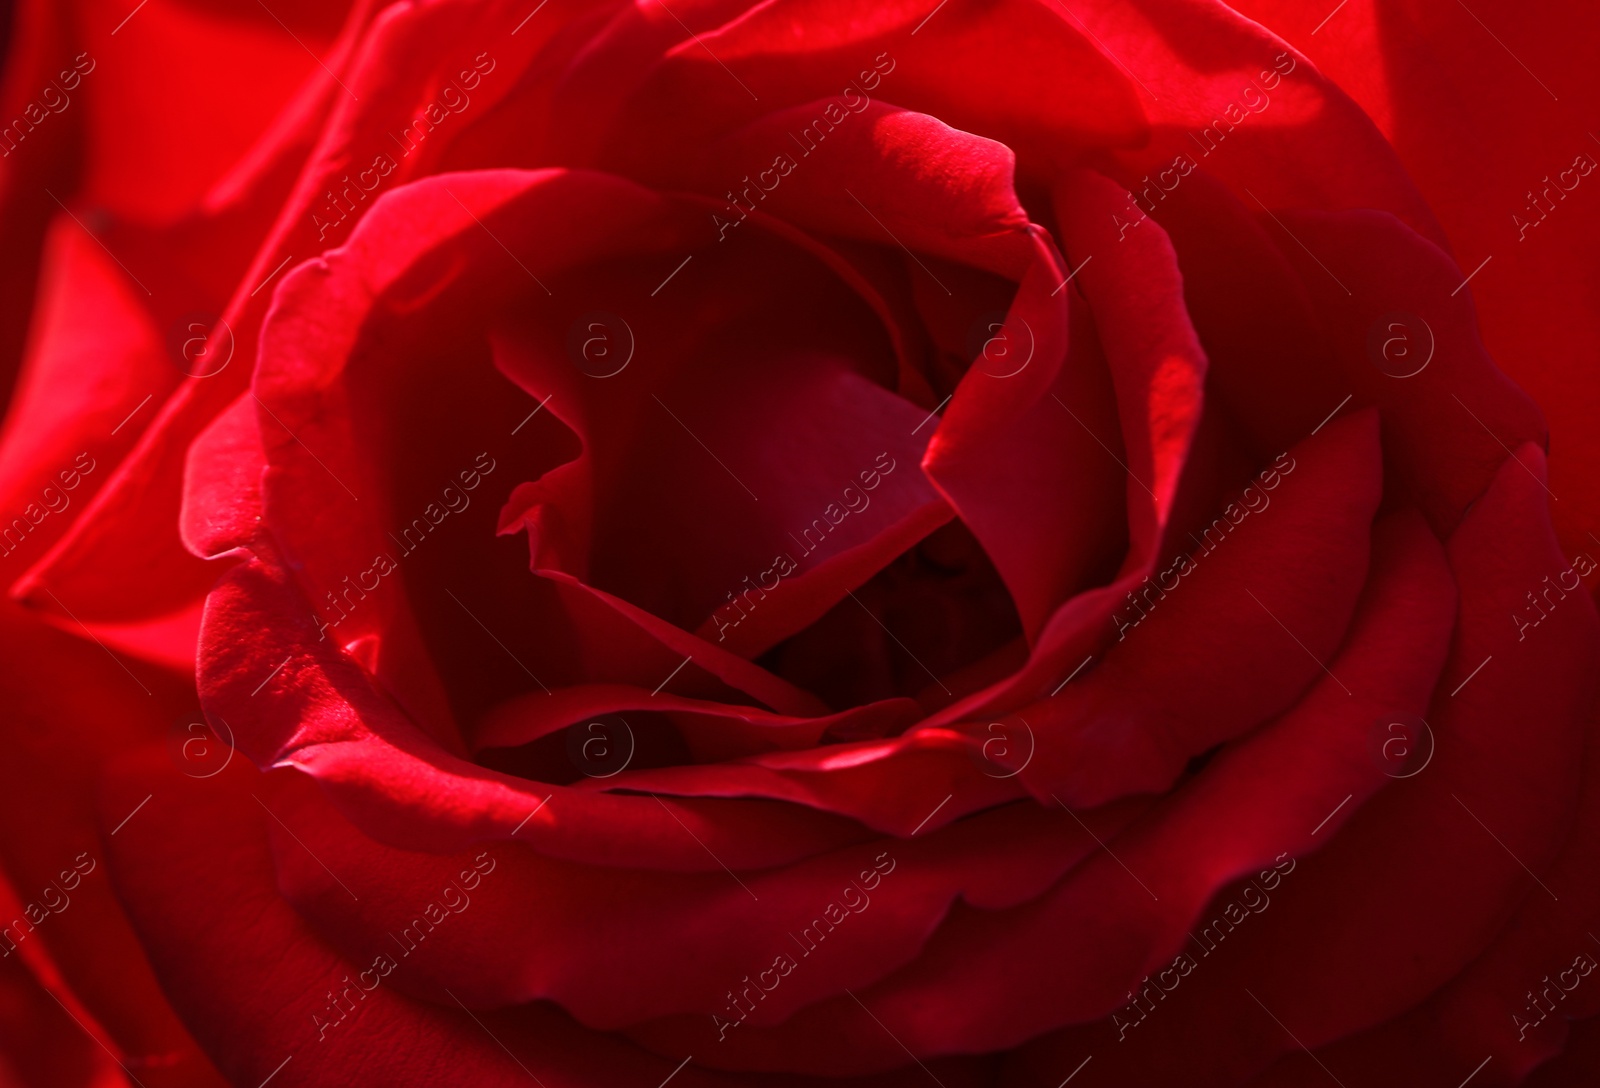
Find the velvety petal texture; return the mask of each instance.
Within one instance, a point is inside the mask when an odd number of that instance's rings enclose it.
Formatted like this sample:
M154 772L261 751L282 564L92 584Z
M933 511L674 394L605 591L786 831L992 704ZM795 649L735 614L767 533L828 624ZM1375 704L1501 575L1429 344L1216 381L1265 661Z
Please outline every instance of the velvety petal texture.
M0 1084L152 1088L460 1084L728 1088L961 1088L1588 1085L1600 1077L1600 617L1594 445L1595 19L1578 7L1266 0L266 0L21 0L0 19L0 566L9 571L0 619Z

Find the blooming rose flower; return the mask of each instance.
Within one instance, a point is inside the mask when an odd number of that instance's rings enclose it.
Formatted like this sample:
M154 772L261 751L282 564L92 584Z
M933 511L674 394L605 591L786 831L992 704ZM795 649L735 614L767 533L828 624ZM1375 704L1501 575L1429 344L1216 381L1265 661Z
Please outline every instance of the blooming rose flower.
M44 4L23 2L12 25L0 133L10 404L0 445L7 741L0 1025L13 1079L30 1084L897 1086L1578 1084L1600 1070L1600 816L1592 437L1597 160L1594 14L1342 4L1320 14L1270 0L1035 0L497 3Z

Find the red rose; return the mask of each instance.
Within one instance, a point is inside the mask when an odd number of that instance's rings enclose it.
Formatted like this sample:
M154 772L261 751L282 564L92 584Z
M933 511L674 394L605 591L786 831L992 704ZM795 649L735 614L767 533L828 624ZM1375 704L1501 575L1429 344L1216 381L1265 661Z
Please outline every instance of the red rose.
M159 0L127 9L22 7L6 78L3 177L15 387L0 452L10 760L3 812L5 1033L18 1077L41 1083L792 1085L1339 1084L1578 1083L1594 1069L1600 999L1596 789L1593 480L1565 443L1592 399L1562 380L1594 355L1580 306L1593 157L1512 68L1444 98L1418 44L1437 16L1188 1L509 5L478 0L251 11ZM1477 208L1442 131L1536 115L1488 176L1538 183L1521 205ZM1585 104L1584 30L1545 41L1548 77ZM1379 82L1367 54L1376 43L1400 70ZM1488 37L1515 13L1471 10Z

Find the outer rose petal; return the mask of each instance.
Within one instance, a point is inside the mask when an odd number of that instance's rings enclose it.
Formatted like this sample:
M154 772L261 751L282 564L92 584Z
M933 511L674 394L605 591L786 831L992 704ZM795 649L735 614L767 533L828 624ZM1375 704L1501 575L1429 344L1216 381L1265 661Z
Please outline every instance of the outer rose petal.
M109 256L67 216L57 216L47 236L38 302L27 357L10 405L0 446L0 507L12 536L0 538L10 581L18 577L67 527L115 468L116 461L131 446L141 429L132 412L140 407L147 422L155 409L145 401L162 398L178 377L164 357L163 336L143 306L144 294L128 281ZM10 520L31 505L35 506L19 534ZM48 521L37 513L48 509Z
M105 599L119 605L119 622L133 610L146 617L168 613L178 596L196 604L216 573L189 555L175 536L187 445L241 392L251 373L259 325L274 292L258 288L281 272L283 262L307 257L345 236L369 205L357 201L356 210L323 229L331 190L344 188L353 161L368 169L377 154L394 154L392 133L406 131L418 112L439 96L438 87L471 61L481 42L520 22L509 2L480 5L471 0L450 0L428 5L394 4L384 8L351 44L349 70L339 76L357 100L342 94L329 73L319 91L333 111L288 198L268 202L272 228L252 258L247 272L228 288L233 293L221 318L233 332L234 362L213 378L195 378L180 387L92 506L32 576L35 588L66 589L65 598L90 602L109 581L123 588ZM554 20L533 23L492 58L506 78L485 80L475 103L486 108L508 92L528 63L560 26ZM403 155L385 177L388 187L432 171L451 144L450 135L418 143L415 155ZM293 170L306 148L292 137L277 132L251 167L274 180L282 168ZM237 174L218 192L219 199L245 199L257 195ZM289 128L321 119L299 103ZM86 602L79 616L90 621L100 618Z
M169 1008L109 883L106 848L93 814L101 766L136 745L164 738L173 722L192 705L192 691L142 662L114 659L93 642L59 633L9 603L0 609L0 644L7 667L0 679L0 697L7 709L7 758L0 761L0 861L17 897L0 910L0 959L23 964L60 1003L40 994L51 1009L68 1008L100 1045L90 1044L97 1055L111 1054L151 1088L213 1085L217 1077Z
M0 1081L9 1085L40 1084L59 1085L63 1088L108 1088L119 1083L120 1074L116 1065L53 999L53 995L34 977L19 959L10 959L0 966ZM0 890L0 901L8 917L21 911L21 902L9 887Z
M1387 215L1369 212L1321 214L1284 211L1281 219L1319 258L1291 246L1284 251L1298 269L1350 387L1358 398L1372 401L1383 408L1388 500L1413 502L1427 513L1437 532L1448 534L1501 467L1506 451L1527 442L1543 443L1549 440L1540 408L1498 369L1478 339L1471 300L1458 291L1463 273L1436 247ZM1374 337L1414 337L1414 359L1421 354L1425 337L1433 356L1407 378L1379 370L1384 345ZM1334 263L1349 294L1315 262L1320 259ZM1381 363L1400 373L1412 372L1412 361L1403 357Z
M1600 396L1592 377L1600 343L1600 323L1593 303L1596 272L1591 255L1600 236L1600 208L1584 184L1568 193L1575 156L1600 157L1600 150L1586 133L1600 101L1600 82L1590 58L1600 23L1590 5L1567 3L1549 9L1554 22L1528 18L1519 6L1499 0L1463 5L1356 0L1318 29L1322 14L1284 0L1238 0L1232 5L1294 43L1371 114L1442 221L1460 262L1469 270L1490 259L1468 287L1480 311L1485 340L1506 372L1534 397L1549 416L1556 436L1551 449L1551 489L1564 498L1553 510L1568 550L1588 547L1587 533L1600 518L1600 484L1591 468L1600 458L1600 437L1591 425Z
M1041 752L1021 776L1039 799L1055 795L1073 807L1097 805L1124 793L1166 790L1188 760L1288 708L1304 689L1323 675L1320 664L1340 645L1366 579L1371 522L1381 495L1381 461L1374 412L1335 422L1294 449L1276 489L1255 494L1276 497L1257 514L1243 515L1245 498L1228 508L1241 515L1236 538L1211 534L1171 593L1124 608L1118 618L1120 639L1085 677L1050 700L1016 712L1040 730Z
M320 71L316 57L327 52L344 4L329 5L331 18L309 27L289 13L290 31L268 18L240 18L194 10L196 6L157 0L119 28L128 13L116 5L77 2L80 40L96 63L78 92L86 110L84 199L115 214L148 221L172 220L193 203L249 149L307 77Z
M692 874L555 862L514 843L482 845L504 868L493 884L468 895L475 910L471 927L445 927L412 957L416 971L398 985L410 994L427 996L435 983L450 986L469 1006L492 1007L538 999L553 1000L587 1026L613 1030L676 1014L672 1028L688 1050L707 1044L711 1017L745 1020L727 993L786 954L800 965L748 1015L749 1026L778 1024L798 1008L872 983L913 962L958 899L994 911L1029 901L1097 848L1093 835L1115 835L1143 806L1127 804L1092 816L1093 833L1066 814L1025 803L1005 806L911 841L870 839L775 868L732 875L719 867ZM259 791L294 836L273 834L281 889L319 931L352 960L369 959L393 942L385 932L416 921L407 915L468 863L468 854L439 858L378 847L331 812L312 785L297 774ZM572 809L558 796L548 803L556 819ZM295 836L328 865L325 870L295 845ZM642 901L651 904L647 918L637 912Z
M1425 704L1444 654L1453 598L1441 548L1414 515L1399 515L1379 530L1380 557L1347 644L1328 667L1364 692L1357 699L1327 676L1292 710L1228 753L1187 788L1169 795L1037 900L1002 912L957 910L914 964L858 994L879 1020L875 1024L844 996L814 1005L776 1028L748 1032L715 1048L711 1059L732 1068L809 1070L834 1073L896 1065L894 1037L921 1054L991 1050L1016 1045L1044 1030L1100 1017L1127 1000L1123 995L1144 974L1172 962L1205 903L1239 876L1314 847L1321 803L1339 787L1373 793L1384 780L1367 749L1372 722L1388 708L1414 711ZM1427 652L1399 656L1396 646L1427 647ZM1004 993L1007 1001L962 1000ZM1318 781L1316 805L1306 788ZM1275 818L1251 819L1260 811L1274 812ZM1068 1033L1069 1052L1082 1040Z
M488 1085L526 1084L532 1067L548 1088L664 1078L675 1063L624 1048L614 1040L586 1033L556 1011L544 1007L511 1022L465 1011L440 989L435 1003L414 1002L378 980L347 1022L330 1015L331 991L368 984L358 973L373 964L341 961L278 896L264 826L273 822L250 797L261 778L241 762L209 780L183 778L157 752L128 763L107 798L108 816L150 795L146 808L112 842L117 888L161 972L163 988L232 1082L258 1084L278 1069L277 1082L295 1086L379 1082L410 1087L455 1080ZM699 1070L687 1069L687 1084L711 1084Z
M701 38L717 59L713 61L696 40L684 40L670 50L614 117L576 116L574 128L598 125L606 137L599 163L629 173L738 126L763 113L836 94L853 76L897 105L935 116L961 129L996 139L1024 154L1056 164L1071 158L1070 148L1087 143L1132 144L1144 136L1144 118L1133 87L1078 29L1067 25L1044 5L1010 0L984 6L951 4L934 20L916 0L893 0L863 12L835 0L806 0L802 3L758 6ZM956 92L973 84L987 87L984 97Z
M1592 656L1600 649L1600 627L1586 595L1572 594L1522 641L1509 613L1524 586L1538 586L1546 571L1563 569L1539 480L1509 457L1447 545L1451 569L1460 593L1460 611L1447 663L1427 714L1437 748L1423 772L1398 781L1351 815L1347 805L1317 838L1339 831L1273 895L1271 908L1230 936L1215 964L1164 1002L1125 1059L1142 1076L1159 1080L1182 1073L1203 1085L1235 1084L1296 1047L1284 1026L1305 1044L1338 1055L1337 1040L1403 1015L1471 966L1516 910L1544 896L1547 909L1565 910L1541 885L1573 826L1581 769L1574 759L1593 708ZM1456 1016L1474 1012L1470 1006L1428 1005L1388 1037L1404 1038L1410 1022L1425 1025L1424 1046L1438 1038L1462 1059L1472 1052L1452 1037ZM1040 1043L1034 1055L1050 1066L1082 1047L1083 1038ZM1350 1048L1359 1069L1376 1055L1357 1034ZM1519 960L1528 987L1549 967ZM1537 450L1526 446L1516 452L1526 464L1539 468ZM1496 1036L1512 1025L1508 1008L1493 1026ZM1474 1051L1485 1038L1469 1026ZM1207 1066L1197 1071L1193 1054L1204 1054Z
M47 226L60 209L49 193L66 191L73 174L70 151L81 132L82 110L57 116L55 124L37 127L26 153L0 156L0 386L9 392L14 387L37 285L39 253ZM0 87L0 109L9 120L20 116L42 87L59 77L62 60L73 57L72 36L65 6L46 0L27 0L6 8L5 56Z
M1595 845L1600 838L1600 747L1594 743L1595 723L1591 721L1583 771L1584 789L1572 837L1555 865L1541 878L1560 898L1530 893L1506 927L1468 968L1425 1002L1401 1016L1319 1048L1316 1059L1373 1088L1402 1088L1482 1067L1478 1077L1488 1084L1550 1086L1587 1083L1596 1065L1596 1013L1600 1011L1600 992L1580 984L1586 975L1573 964L1581 956L1593 956L1592 920L1600 905L1600 875L1593 864ZM1300 1082L1312 1060L1302 1052L1285 1056L1250 1084L1250 1088L1277 1088Z

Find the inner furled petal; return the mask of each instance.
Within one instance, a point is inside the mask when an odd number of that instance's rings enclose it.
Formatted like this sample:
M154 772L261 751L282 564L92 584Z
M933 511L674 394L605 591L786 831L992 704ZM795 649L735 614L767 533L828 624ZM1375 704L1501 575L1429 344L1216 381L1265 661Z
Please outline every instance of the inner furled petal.
M1031 366L1017 375L978 365L968 373L930 450L930 472L950 489L957 467L971 478L956 505L1012 585L1030 642L1030 659L1009 678L939 714L942 723L1016 707L1057 688L1103 646L1113 630L1112 614L1128 591L1153 571L1177 515L1182 475L1194 467L1194 445L1204 412L1207 363L1184 306L1183 285L1171 240L1153 220L1125 234L1115 222L1128 211L1128 193L1093 171L1073 171L1051 194L1070 266L1053 255L1054 276L1024 284L1004 328L1010 342L1022 343L1030 330L1040 349ZM1053 387L1028 389L1043 364L1050 365L1043 316L1069 305L1073 323ZM980 503L994 528L987 537L977 521Z
M527 529L534 570L569 575L734 653L750 657L811 622L951 514L918 468L929 433L925 412L884 387L896 373L895 351L877 312L823 261L756 226L737 242L694 251L674 276L672 266L607 265L553 282L555 318L512 326L495 340L497 366L578 435L582 449L574 460L517 489L501 516L501 533ZM597 338L610 340L603 360Z
M703 155L653 166L649 181L658 186L695 189L714 200L707 214L720 239L734 246L753 229L747 223L778 221L825 240L880 298L901 355L897 391L935 413L976 359L995 374L1008 374L1027 365L1036 351L1028 329L1004 333L1004 316L1039 249L1034 227L1014 188L1015 155L1007 145L954 128L938 118L853 94L847 107L825 98L765 115L708 146Z
M1008 591L972 533L958 521L946 524L899 557L815 623L777 646L759 660L775 673L817 694L832 707L843 708L901 696L912 696L940 706L967 692L970 682L962 674L1004 646L1017 651L1002 658L1020 658L1021 627Z
M717 212L720 235L736 232L750 210L759 210L811 230L944 257L1019 279L1029 263L1028 219L1013 189L1014 155L1006 145L953 128L936 118L861 96L846 109L829 100L818 100L765 116L717 142L691 162L662 168L663 180L676 180L679 172L699 190L725 203Z
M924 467L984 547L1009 588L1030 641L1065 598L1103 569L1123 540L1125 474L1119 463L1121 442L1114 391L1087 320L1073 322L1069 333L1067 315L1075 297L1062 288L1069 272L1042 230L1034 231L1034 261L996 335L1026 350L1002 363L983 357L961 380L929 447Z
M383 196L344 246L286 275L263 336L252 396L268 467L263 477L264 523L306 597L322 636L340 647L361 647L362 663L436 737L454 732L454 719L542 681L571 682L561 657L529 654L523 631L545 629L512 542L495 540L496 511L516 481L534 477L576 454L574 436L495 372L484 335L499 313L546 299L538 274L555 278L562 269L627 252L644 264L689 246L699 224L669 201L616 178L560 172L486 171L430 178ZM455 631L465 622L493 651L458 638L442 650L426 632Z

